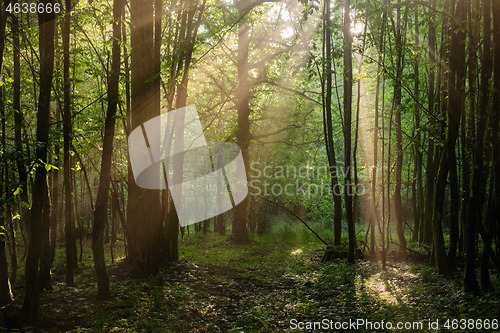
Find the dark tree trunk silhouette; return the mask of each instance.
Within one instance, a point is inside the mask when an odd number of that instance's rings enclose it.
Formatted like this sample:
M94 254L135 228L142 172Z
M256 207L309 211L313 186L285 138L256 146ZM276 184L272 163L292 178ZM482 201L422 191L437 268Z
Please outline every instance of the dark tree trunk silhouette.
M97 299L105 299L109 298L110 291L109 284L109 276L107 272L104 254L104 230L108 220L108 200L111 178L111 170L113 150L113 142L115 130L115 117L119 100L120 55L121 55L120 45L121 39L121 22L122 0L114 0L113 5L113 34L111 68L108 81L108 103L105 121L102 156L100 170L99 183L94 214L94 222L92 230L92 249L97 279Z
M395 38L396 56L396 74L394 86L393 108L395 117L396 131L396 151L395 186L393 199L397 233L399 243L401 251L404 251L406 247L406 242L404 234L404 224L402 212L402 200L401 195L402 179L403 157L402 134L401 113L402 85L403 63L403 33L405 33L402 26L407 24L401 22L401 10L399 6L397 10L396 26L394 30L396 34ZM397 4L402 4L399 0ZM405 22L406 20L406 12L405 14Z
M440 274L448 274L451 269L445 253L445 249L442 226L443 214L443 202L448 174L451 167L456 167L456 161L454 158L455 145L458 134L462 112L464 112L464 103L463 103L465 75L465 35L466 9L464 0L458 0L456 6L452 5L452 21L449 69L448 80L448 109L447 107L448 128L446 140L444 148L440 158L436 184L436 190L434 199L433 226L433 235L435 259L438 270Z
M26 163L27 159L24 153L22 138L25 126L23 112L21 106L21 85L20 62L19 24L17 15L11 15L11 27L13 43L13 59L14 71L13 94L14 124L15 147L17 155L16 164L19 180L19 185L22 190L20 197L25 204L21 204L20 213L20 221L22 229L26 225L29 219L29 212L27 208L29 203L28 190L28 175L26 167ZM16 276L17 266L17 262L11 262L11 264L16 266L16 267L13 267L12 275ZM14 246L12 251L15 251Z
M423 159L422 138L421 131L419 128L421 120L420 94L420 90L419 86L420 82L419 76L420 71L419 70L420 62L419 62L418 53L415 57L414 68L415 79L414 86L414 90L413 94L415 99L414 103L415 121L415 140L416 140L414 149L415 151L415 185L416 189L414 198L412 199L415 201L414 206L416 209L414 219L414 227L412 235L412 241L418 241L419 235L420 225L423 219L424 204L423 181L423 174L422 169ZM414 18L415 30L415 41L418 50L420 37L419 34L419 14L418 5L416 5Z
M373 257L377 253L376 238L376 230L379 221L376 202L377 190L378 154L379 150L378 146L379 126L380 90L380 86L382 73L382 65L384 58L384 47L385 35L384 37L387 21L387 0L383 1L382 25L378 48L378 60L376 84L374 112L373 143L373 160L371 184L370 213L370 252Z
M63 106L63 148L64 170L63 174L64 194L64 224L66 260L66 282L69 286L74 284L73 277L75 268L77 268L77 255L73 209L73 192L72 179L73 173L71 169L71 157L70 152L72 144L72 121L70 108L71 106L71 99L70 64L70 42L71 0L65 0L65 8L64 23L62 36L63 46L63 95L64 99Z
M425 190L425 197L423 211L423 217L420 229L419 242L424 243L432 243L432 215L434 192L434 185L436 164L435 157L435 142L433 137L429 135L427 148L426 167ZM433 10L436 8L436 0L432 0L430 6L428 16L429 16L428 23L429 28L428 33L428 44L429 50L428 55L430 64L429 68L428 85L428 112L430 119L431 128L434 128L436 124L435 118L436 106L437 102L436 95L435 82L437 61L436 32L435 14Z
M500 116L500 16L500 3L497 1L492 1L493 31L493 85L491 117L490 116L491 127L490 138L492 150L492 176L494 180L494 187L490 190L495 192L496 199L494 196L490 201L491 219L486 218L486 230L482 235L484 243L483 251L481 280L483 288L489 288L488 263L486 262L490 253L491 239L490 233L495 227L500 228L499 218L500 212L500 204L499 200L500 188L500 138L498 133ZM496 244L498 254L498 244ZM498 233L498 229L495 231Z
M47 160L47 154L49 135L50 101L54 60L54 37L55 13L38 13L39 25L40 67L40 87L37 117L37 126L36 137L38 144L36 148L35 155L36 159L40 161L35 171L35 178L33 188L33 202L31 212L31 217L28 228L28 248L25 269L25 279L26 283L25 296L23 301L22 310L29 320L33 322L36 320L39 309L39 282L38 269L42 244L41 234L44 211L48 207L44 203L48 198L47 171L44 164ZM41 2L46 4L50 2L46 0Z
M157 103L159 91L155 83L155 77L160 74L156 72L154 50L154 0L132 0L130 6L132 26L131 31L131 108L130 131L141 125L146 121L159 115L160 111ZM162 224L160 190L148 190L139 188L132 177L129 185L128 212L127 216L128 248L128 260L133 263L150 267L155 267L162 261L160 247L157 241L158 231L158 226Z
M52 163L58 168L53 170L50 188L51 198L52 202L51 203L50 228L50 249L49 253L50 265L52 266L53 262L54 262L57 244L57 236L59 221L59 208L60 206L59 201L60 197L59 193L59 167L60 145L59 140L55 142L54 149L54 153L57 159ZM60 103L56 103L56 122L57 120L56 130L60 132L60 120L61 116L60 107ZM56 31L56 37L55 39L57 44L57 28ZM55 58L58 59L57 52ZM58 62L56 61L56 67Z
M250 92L251 84L249 81L248 73L249 69L248 57L250 38L249 23L241 22L238 28L238 77L237 100L238 127L237 134L237 139L243 158L246 172L248 177L249 167L250 126L249 117L251 111L249 103L250 101ZM246 242L248 238L247 217L248 213L247 209L248 203L247 197L235 207L232 226L232 239L236 242ZM240 17L246 13L239 10Z
M6 210L4 205L0 210L0 289L0 304L4 304L12 302L13 298L8 273L8 266L6 254L6 249L7 231L5 227L6 225L4 215ZM2 77L3 69L3 63L5 40L5 30L7 17L7 13L2 3L0 7L0 78ZM3 153L5 153L6 147L5 108L3 94L4 96L4 89L2 85L0 88L0 113L2 117L2 147ZM7 189L5 185L8 181L7 176L7 172L8 168L6 159L2 166L5 172L2 172L1 178L5 177L0 184L0 192L2 192L0 197L3 201L4 195L4 188Z
M482 0L483 32L483 50L481 62L481 76L479 94L479 105L477 109L476 122L476 136L473 159L472 195L470 200L467 223L474 223L477 225L483 222L483 210L485 197L485 193L484 189L487 181L487 175L485 170L484 153L485 134L487 127L487 120L490 98L490 87L491 74L493 66L492 62L491 37L491 0ZM481 262L481 285L483 289L488 289L490 286L488 266L489 261L487 240L484 240L482 257ZM472 260L465 267L470 270L475 269Z
M334 204L334 246L340 246L342 229L342 200L341 195L338 190L338 174L334 143L333 138L332 99L332 49L331 45L332 33L330 0L326 0L324 6L324 47L323 56L326 57L326 68L323 68L323 72L326 73L326 85L322 79L324 89L323 96L323 119L325 143L329 165L329 172L331 184L331 188Z
M354 262L354 251L357 246L356 242L355 223L353 217L353 188L351 182L351 136L352 114L352 86L353 82L352 59L352 38L351 29L350 6L350 0L344 0L344 21L343 25L344 45L344 96L343 100L344 116L344 121L345 159L344 163L345 169L345 190L346 213L347 219L349 240L348 259L350 262Z

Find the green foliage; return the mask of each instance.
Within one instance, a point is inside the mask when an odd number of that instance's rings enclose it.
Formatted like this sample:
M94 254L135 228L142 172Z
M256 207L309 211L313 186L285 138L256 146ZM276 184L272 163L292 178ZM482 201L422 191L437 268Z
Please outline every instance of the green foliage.
M193 233L179 240L181 261L154 273L146 273L129 267L120 262L110 265L112 296L110 300L101 302L95 300L95 288L90 243L85 242L83 261L80 265L81 272L77 277L78 288L64 286L64 275L56 273L63 271L65 263L64 249L58 247L54 263L53 292L42 294L46 314L66 330L85 332L185 332L203 329L228 332L271 332L287 330L290 319L326 318L343 321L347 318L363 318L374 321L404 321L449 318L495 318L498 291L478 296L465 297L462 291L460 274L448 279L440 277L427 263L418 262L408 265L401 262L390 262L385 272L378 262L358 261L354 266L341 259L323 264L318 261L325 247L300 225L291 221L275 220L269 232L261 236L252 236L251 242L242 246L234 246L224 237L214 234ZM116 249L116 256L124 255L122 246ZM500 281L493 276L493 284L500 288Z
M8 241L7 236L7 231L5 227L4 226L0 226L0 242L3 242L4 243Z

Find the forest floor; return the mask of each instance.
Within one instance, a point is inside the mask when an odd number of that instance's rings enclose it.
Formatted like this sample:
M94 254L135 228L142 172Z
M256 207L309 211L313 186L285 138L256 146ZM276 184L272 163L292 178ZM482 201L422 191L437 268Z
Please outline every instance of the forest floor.
M433 331L428 325L438 320L442 331L447 319L498 319L500 315L500 281L496 272L492 277L496 290L479 296L467 295L463 293L461 271L451 278L438 277L433 268L424 262L412 261L391 261L384 272L379 262L359 259L353 267L341 259L326 263L319 262L325 247L307 231L283 224L264 236L255 236L248 244L236 246L228 242L226 237L213 234L198 234L187 236L180 242L180 261L153 274L145 274L122 264L119 260L109 268L112 285L112 298L107 301L95 301L96 288L89 247L85 248L79 274L75 277L76 287L67 287L64 283L63 251L59 253L54 266L53 291L41 294L42 331L55 332L65 331L78 332L275 332L290 331L302 322L317 322L327 318L329 323L354 321L362 319L376 325L384 321L386 329L388 320L394 326L398 323L422 323L423 330L410 329L405 331ZM21 277L14 288L19 304L23 294ZM361 325L357 331L375 331ZM30 331L29 326L11 331ZM383 328L377 332L391 331Z

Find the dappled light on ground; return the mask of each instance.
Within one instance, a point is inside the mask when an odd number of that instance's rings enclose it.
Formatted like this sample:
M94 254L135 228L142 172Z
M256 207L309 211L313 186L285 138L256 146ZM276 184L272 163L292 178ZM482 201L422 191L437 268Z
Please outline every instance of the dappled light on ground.
M127 266L121 261L111 266L112 296L109 301L95 302L95 279L90 262L84 261L75 289L66 287L61 279L54 281L54 292L44 294L42 312L47 319L45 326L73 332L92 332L99 330L118 332L242 332L277 332L289 329L291 320L320 320L324 318L339 321L349 319L419 321L432 319L461 318L480 315L485 318L493 318L498 315L500 308L498 292L478 297L465 297L461 288L461 278L443 279L436 274L434 268L424 263L390 262L384 272L379 262L358 260L355 265L350 265L342 258L326 263L319 262L325 246L301 228L286 226L263 236L254 236L248 244L235 246L223 236L199 233L181 239L179 262L160 269L157 273L149 273ZM65 264L57 259L55 270ZM117 259L123 254L117 252Z
M404 300L406 297L406 292L408 291L403 285L402 281L395 278L384 278L385 273L381 272L373 275L368 278L364 283L365 288L368 290L368 293L374 295L383 303L395 305L399 305L406 304Z

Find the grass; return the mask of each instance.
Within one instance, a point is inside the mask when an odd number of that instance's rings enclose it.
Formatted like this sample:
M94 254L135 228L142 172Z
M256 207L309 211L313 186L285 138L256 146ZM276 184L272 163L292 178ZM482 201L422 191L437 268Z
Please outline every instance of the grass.
M95 301L96 288L90 255L90 246L86 243L81 270L76 279L76 287L65 287L63 273L64 253L62 249L58 251L54 267L54 291L42 293L42 311L45 329L54 331L87 332L277 332L290 331L290 320L309 321L327 319L339 321L359 318L374 321L423 321L454 318L493 319L500 316L499 292L484 293L480 296L465 295L462 290L461 272L448 279L438 276L433 268L422 262L390 262L386 270L382 270L379 262L361 260L351 266L341 259L325 264L319 262L324 245L300 225L293 223L278 223L264 236L252 235L249 244L234 246L225 237L214 234L193 234L181 240L179 250L181 260L153 275L148 275L115 262L109 269L112 283L112 299L102 302ZM491 276L496 290L500 289L499 276ZM22 295L20 279L16 284L15 295ZM119 256L124 249L117 249Z

